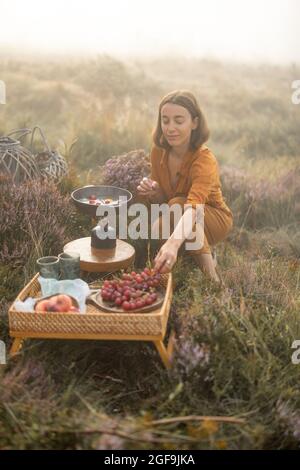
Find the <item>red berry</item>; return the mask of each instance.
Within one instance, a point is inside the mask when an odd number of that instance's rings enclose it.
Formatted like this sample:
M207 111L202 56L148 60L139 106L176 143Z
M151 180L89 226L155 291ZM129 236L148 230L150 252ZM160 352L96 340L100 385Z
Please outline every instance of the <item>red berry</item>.
M128 301L124 301L122 304L122 308L125 310L130 310L130 303Z

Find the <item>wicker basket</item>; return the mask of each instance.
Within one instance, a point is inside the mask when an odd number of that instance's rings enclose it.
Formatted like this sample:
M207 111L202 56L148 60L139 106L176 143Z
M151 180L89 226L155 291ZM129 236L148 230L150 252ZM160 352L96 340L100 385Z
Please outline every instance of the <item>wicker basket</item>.
M162 306L153 312L141 313L111 313L102 311L94 305L88 304L85 315L74 312L59 313L55 312L40 313L32 312L22 312L15 310L13 303L9 311L9 321L10 335L13 337L21 337L28 338L32 337L65 338L71 338L75 339L82 338L100 339L106 337L112 339L144 339L163 338L165 334L172 297L172 274L164 274L161 278L161 284L166 288L164 301ZM24 301L28 296L37 297L41 296L40 285L37 278L40 274L36 274L34 278L25 286L16 299Z

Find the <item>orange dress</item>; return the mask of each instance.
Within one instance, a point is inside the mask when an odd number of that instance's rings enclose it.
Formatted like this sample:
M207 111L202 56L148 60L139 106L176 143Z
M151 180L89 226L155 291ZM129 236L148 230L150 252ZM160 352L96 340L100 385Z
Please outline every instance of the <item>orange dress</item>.
M204 243L202 248L198 250L190 250L190 254L212 253L210 247L215 245L226 237L233 225L233 216L232 212L225 202L222 192L219 174L219 167L216 158L210 149L207 146L203 145L194 151L189 150L183 158L177 181L175 187L172 187L168 165L168 151L153 145L150 156L151 164L151 179L158 182L165 196L165 201L170 205L175 203L196 205L197 204L204 204Z

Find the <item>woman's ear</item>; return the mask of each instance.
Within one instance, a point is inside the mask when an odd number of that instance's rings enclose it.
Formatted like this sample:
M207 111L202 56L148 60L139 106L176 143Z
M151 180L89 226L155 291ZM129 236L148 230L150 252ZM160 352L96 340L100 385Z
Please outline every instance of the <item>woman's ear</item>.
M195 117L192 122L193 122L193 127L192 125L193 130L197 128L199 123L199 118L197 117Z

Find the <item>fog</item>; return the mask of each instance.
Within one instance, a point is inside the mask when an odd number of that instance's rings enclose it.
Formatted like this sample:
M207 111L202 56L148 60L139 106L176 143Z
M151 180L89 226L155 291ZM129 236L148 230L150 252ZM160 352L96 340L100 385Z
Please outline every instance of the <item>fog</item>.
M31 51L44 54L85 54L106 53L121 57L132 56L141 56L145 57L162 55L194 57L206 57L244 61L260 61L278 63L300 62L300 38L298 33L300 16L300 0L210 0L206 2L199 0L106 0L71 0L63 2L62 0L41 1L31 0L0 0L0 53L16 52L22 54Z

